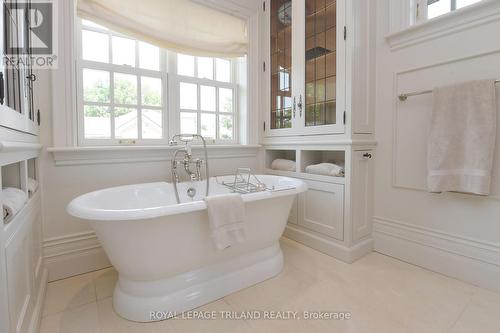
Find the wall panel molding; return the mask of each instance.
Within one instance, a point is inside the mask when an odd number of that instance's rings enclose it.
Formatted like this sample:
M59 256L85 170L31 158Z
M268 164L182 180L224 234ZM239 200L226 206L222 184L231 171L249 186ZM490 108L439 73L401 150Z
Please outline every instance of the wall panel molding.
M394 188L426 192L427 190L424 184L420 186L403 182L398 176L398 162L400 158L398 154L398 148L400 144L400 119L402 107L411 105L412 101L417 101L417 99L429 98L429 96L410 97L407 101L401 102L397 96L402 93L424 90L429 90L434 87L419 82L411 89L407 88L401 82L405 75L411 75L428 70L435 69L449 65L452 65L467 61L473 61L484 57L493 56L500 54L500 49L495 49L482 52L466 55L462 57L453 57L447 60L428 64L416 67L407 68L393 73L392 114L393 139L392 140L392 163L391 178L392 182L391 186ZM487 199L500 201L500 194L495 194L483 197ZM475 73L469 79L480 79L484 78L483 73ZM452 194L455 195L463 196L467 194ZM496 75L500 77L500 72ZM451 83L456 80L451 79Z

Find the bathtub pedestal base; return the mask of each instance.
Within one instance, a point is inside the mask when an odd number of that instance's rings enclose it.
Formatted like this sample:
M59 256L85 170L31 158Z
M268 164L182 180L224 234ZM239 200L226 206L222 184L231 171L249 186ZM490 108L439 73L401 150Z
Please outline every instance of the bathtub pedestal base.
M184 311L188 311L221 298L229 294L268 279L280 273L283 267L283 256L278 243L273 246L237 257L232 260L212 265L163 280L147 281L130 281L120 276L114 292L113 303L115 311L121 316L131 321L146 322L164 320L179 314Z

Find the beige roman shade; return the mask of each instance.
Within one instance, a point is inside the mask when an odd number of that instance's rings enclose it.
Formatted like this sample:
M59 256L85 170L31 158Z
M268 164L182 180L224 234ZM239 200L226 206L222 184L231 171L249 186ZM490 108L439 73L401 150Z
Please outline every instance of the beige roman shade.
M82 18L91 20L110 29L173 51L203 56L222 56L226 57L241 56L247 53L247 36L246 21L231 15L188 0L77 0L77 14Z

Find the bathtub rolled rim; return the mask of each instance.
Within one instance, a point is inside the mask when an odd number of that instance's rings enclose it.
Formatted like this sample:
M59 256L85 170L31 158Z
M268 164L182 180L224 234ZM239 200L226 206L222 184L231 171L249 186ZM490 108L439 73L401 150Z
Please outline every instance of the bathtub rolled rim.
M90 199L114 190L125 189L131 189L135 187L147 187L171 184L166 182L154 182L152 183L146 183L106 188L81 195L71 201L66 208L67 213L74 217L87 220L96 221L120 221L150 219L167 216L199 211L206 210L207 208L205 201L201 200L191 202L176 204L169 204L162 206L138 208L126 209L105 209L90 206L88 203ZM307 190L307 184L299 179L280 176L262 175L262 177L270 177L281 180L286 181L290 187L281 189L277 191L265 191L242 195L242 198L245 203L254 201L298 194Z

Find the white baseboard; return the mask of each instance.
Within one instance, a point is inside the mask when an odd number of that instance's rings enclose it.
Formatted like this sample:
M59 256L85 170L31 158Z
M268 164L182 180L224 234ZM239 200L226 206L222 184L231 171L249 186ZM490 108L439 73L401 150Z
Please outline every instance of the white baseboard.
M44 260L49 272L48 281L52 281L69 277L105 268L111 265L93 230L85 232L44 240L43 248L44 250Z
M478 286L500 292L500 244L496 244L446 233L439 231L421 227L398 221L379 217L375 217L373 223L373 232L375 251L391 256L439 273L471 283Z
M334 257L347 263L351 263L373 251L373 238L368 238L363 240L351 247L347 247L325 236L321 236L311 231L288 224L285 229L284 236L291 239L304 244L314 249Z
M38 333L40 325L41 317L43 312L43 308L48 280L48 271L45 267L43 270L42 276L40 280L40 284L38 287L38 292L35 305L32 314L32 316L28 332L31 333Z

